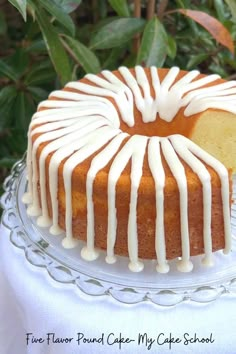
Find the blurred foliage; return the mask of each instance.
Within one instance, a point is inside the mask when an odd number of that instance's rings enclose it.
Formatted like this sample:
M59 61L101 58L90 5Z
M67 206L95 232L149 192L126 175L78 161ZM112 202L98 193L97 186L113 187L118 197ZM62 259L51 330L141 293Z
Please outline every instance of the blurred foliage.
M169 67L176 65L183 69L192 69L196 68L205 73L217 73L226 78L234 78L236 66L234 56L234 44L236 37L236 11L235 0L172 0L147 1L109 0L0 0L0 172L0 176L2 180L9 168L25 152L27 141L27 130L30 119L37 106L38 102L45 99L49 92L64 85L67 81L79 79L87 72L96 73L103 69L115 69L121 65L131 67L137 64L163 66Z

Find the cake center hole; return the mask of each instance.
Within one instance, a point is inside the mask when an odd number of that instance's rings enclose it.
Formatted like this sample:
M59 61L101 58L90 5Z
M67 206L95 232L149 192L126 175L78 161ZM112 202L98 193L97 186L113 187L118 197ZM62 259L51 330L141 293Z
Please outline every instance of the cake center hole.
M171 122L167 122L164 120L157 114L155 121L147 123L143 122L141 114L135 106L134 111L135 123L133 127L129 127L126 123L120 120L120 129L125 132L131 135L136 135L134 134L149 136L157 136L164 137L175 134L180 134L186 137L190 137L196 121L199 115L192 116L191 118L184 116L183 108L180 110Z

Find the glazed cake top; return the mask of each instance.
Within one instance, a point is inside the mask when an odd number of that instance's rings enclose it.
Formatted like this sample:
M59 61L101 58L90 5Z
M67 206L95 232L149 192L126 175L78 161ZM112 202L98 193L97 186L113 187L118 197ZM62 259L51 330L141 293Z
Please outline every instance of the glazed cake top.
M122 66L118 71L123 80L113 73L106 70L99 76L90 74L85 76L86 82L80 81L67 84L65 90L55 91L50 95L50 99L41 103L38 112L33 116L29 131L28 158L27 157L29 188L28 201L32 203L27 210L31 215L40 215L39 225L48 225L51 221L48 214L45 180L45 162L48 155L52 154L49 166L49 186L53 212L51 233L59 233L57 190L58 169L63 160L66 160L63 167L66 210L65 222L66 226L66 236L62 243L66 247L73 247L76 243L72 230L72 174L75 168L89 157L94 155L87 177L86 189L87 203L87 244L82 253L82 257L89 260L97 258L97 252L94 247L94 226L93 183L97 173L113 160L108 175L108 205L107 262L111 263L115 261L114 248L116 237L116 184L128 162L131 161L131 178L130 208L127 234L130 263L129 268L134 271L141 271L144 265L138 258L137 210L138 190L142 176L144 158L146 153L150 170L155 183L156 193L156 207L159 216L156 221L156 252L158 264L157 269L161 272L167 272L169 267L166 261L164 219L164 198L165 176L161 155L164 157L178 185L180 197L180 209L182 244L182 259L179 264L179 270L191 271L188 219L188 193L185 169L181 161L185 162L197 175L203 185L205 262L210 264L212 260L211 217L211 179L206 164L212 167L218 174L221 182L225 230L225 251L229 252L231 239L229 205L229 183L227 170L221 163L184 136L175 133L166 137L150 136L138 134L130 135L120 129L122 121L131 128L135 126L134 108L140 112L144 125L159 119L169 122L173 121L178 111L183 108L184 116L189 117L210 108L215 108L236 113L236 82L219 82L219 75L200 76L198 71L187 72L177 79L180 70L175 67L169 70L164 79L160 80L157 68L144 69L138 66L132 71ZM36 152L41 143L47 143L39 158L39 176L37 169ZM38 179L40 184L40 206L37 183ZM37 134L39 136L32 142L32 137ZM151 81L147 77L148 71Z

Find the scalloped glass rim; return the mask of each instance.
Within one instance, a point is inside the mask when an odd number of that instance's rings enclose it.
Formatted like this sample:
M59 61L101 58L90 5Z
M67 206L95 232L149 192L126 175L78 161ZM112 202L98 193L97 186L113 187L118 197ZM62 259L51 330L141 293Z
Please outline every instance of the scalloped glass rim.
M11 174L5 181L4 186L5 192L1 199L1 204L4 210L2 221L5 227L11 230L10 239L15 246L24 250L26 258L33 265L46 268L50 276L55 280L62 283L72 283L85 293L93 296L110 295L118 301L129 304L150 300L154 303L163 306L172 306L187 300L203 303L213 301L226 292L236 293L236 241L233 237L233 246L231 254L226 257L221 250L214 254L215 266L211 268L207 268L201 265L201 257L191 257L195 267L191 273L179 273L176 269L176 261L170 262L171 271L167 274L160 274L155 271L156 261L144 261L144 271L140 273L133 273L128 270L128 259L124 257L119 257L115 265L105 264L105 252L101 252L99 259L89 263L80 258L80 251L84 243L82 241L74 250L65 250L61 245L62 236L53 236L49 234L48 229L39 228L36 224L35 219L27 215L25 205L21 202L22 196L26 188L26 180L25 161L24 157L13 166ZM232 232L236 236L236 202L232 206ZM233 199L236 200L236 176L234 176L234 190Z

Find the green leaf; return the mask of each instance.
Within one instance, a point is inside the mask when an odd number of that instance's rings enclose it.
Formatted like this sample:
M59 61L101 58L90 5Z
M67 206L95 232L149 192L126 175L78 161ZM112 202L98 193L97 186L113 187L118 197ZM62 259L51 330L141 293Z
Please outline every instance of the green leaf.
M132 53L128 55L125 59L122 64L123 65L129 68L133 68L136 64L137 57L136 53Z
M7 86L1 89L0 94L0 130L1 130L7 126L10 126L11 122L10 121L12 106L14 101L17 94L17 91L15 86L11 85L12 86Z
M41 39L37 40L32 41L32 43L26 48L26 52L28 53L32 53L34 54L36 53L47 52L47 49L45 43L43 39Z
M15 104L15 110L16 114L15 125L16 128L24 128L26 124L25 125L24 119L25 121L26 111L25 113L26 108L25 101L25 95L23 92L19 92L16 99Z
M121 18L115 20L108 24L104 26L93 36L90 44L90 48L97 49L104 49L117 47L124 43L128 41L137 33L142 31L144 27L146 21L140 18Z
M10 66L17 76L18 79L22 76L29 67L29 57L24 48L17 48L13 54L9 57L8 58L7 64L10 65Z
M176 56L177 50L177 46L175 38L169 35L167 41L168 39L167 54L171 59L174 59Z
M97 1L98 5L97 11L98 13L98 18L102 18L103 19L107 17L108 15L109 17L108 12L108 6L107 1L99 0L101 1Z
M235 0L225 0L225 1L229 7L233 18L236 19L236 4Z
M93 28L92 26L93 32L93 33L98 32L104 27L109 24L113 23L115 20L122 19L118 16L109 16L109 17L101 19L98 23L94 24Z
M50 0L40 0L41 5L54 17L55 17L57 21L61 23L69 32L73 37L75 34L75 26L71 18L62 8L52 1Z
M4 87L0 91L0 105L4 103L3 102L9 101L15 98L16 94L17 94L16 87L12 85Z
M126 46L122 47L116 47L112 49L111 49L109 54L103 63L103 67L104 69L113 70L119 66L119 60L126 51L127 50Z
M236 63L234 59L231 59L227 57L224 55L224 57L222 58L224 62L230 66L230 67L234 69L235 72L236 68Z
M82 0L50 0L53 2L57 5L61 7L61 9L67 13L71 13L72 12L80 5L81 1Z
M0 159L0 167L2 168L7 167L5 168L9 168L16 162L17 162L18 159L13 157L4 157Z
M55 72L53 69L51 62L48 60L44 60L43 62L39 63L35 63L31 68L31 69L25 78L24 83L28 86L32 86L41 85L47 83L49 83L55 80Z
M28 92L30 92L31 93L33 97L36 102L39 102L46 99L47 98L49 93L45 90L39 87L34 86L31 86L27 87Z
M9 153L20 156L25 152L27 144L26 133L26 131L22 129L17 129L13 128L9 130L8 134L4 140L4 146L8 152Z
M25 22L27 18L27 11L26 13L27 4L27 0L9 0L10 3L17 8L17 9L21 14L24 20Z
M78 60L79 64L82 66L86 73L97 73L101 71L101 67L99 61L97 57L90 49L80 42L68 36L65 36L66 42L75 56Z
M3 101L5 102L1 103L0 110L0 132L6 128L10 126L11 126L12 120L12 109L13 99L9 99L9 101Z
M67 54L66 53L55 29L48 19L44 10L40 8L37 8L36 13L36 19L41 29L45 43L47 47L48 52L52 62L59 77L62 84L64 84L71 79L71 69Z
M32 101L30 101L25 93L26 92L18 92L17 96L14 103L14 114L15 118L14 127L17 129L23 129L26 133L32 115L35 110L35 107Z
M4 12L0 11L0 35L5 35L7 31L7 25Z
M144 64L145 66L149 66L154 65L158 67L162 66L165 60L167 53L168 43L167 34L161 22L154 16L153 19L149 20L145 27L142 39L137 58L137 64Z
M199 29L197 25L194 21L189 18L186 18L188 23L188 27L191 27L187 30L189 31L189 29L191 29L194 35L194 36L198 36ZM176 7L180 7L184 9L191 7L190 1L186 1L176 0L176 1L179 6Z
M225 5L223 0L214 0L214 6L217 13L217 16L220 21L220 22L224 22L226 18L225 13Z
M14 81L16 81L18 79L18 75L15 72L11 67L11 66L6 63L2 60L0 60L0 76L6 77Z
M191 57L190 58L187 64L186 70L190 70L197 67L200 64L204 61L208 59L209 58L209 54L204 53L200 53L202 54L195 55Z
M226 78L228 75L226 70L222 67L217 64L213 63L209 65L208 69L209 73L211 71L212 73L220 75L222 78Z
M215 40L230 50L231 53L234 54L234 44L233 39L230 32L228 30L221 22L214 17L205 12L196 10L186 9L178 9L174 12L178 12L190 18L207 30L213 37Z
M115 10L118 15L118 16L125 17L129 17L130 15L130 14L127 2L126 0L108 0L109 3L111 7Z

